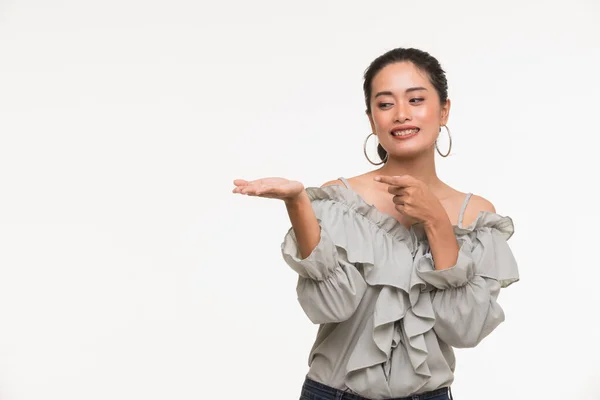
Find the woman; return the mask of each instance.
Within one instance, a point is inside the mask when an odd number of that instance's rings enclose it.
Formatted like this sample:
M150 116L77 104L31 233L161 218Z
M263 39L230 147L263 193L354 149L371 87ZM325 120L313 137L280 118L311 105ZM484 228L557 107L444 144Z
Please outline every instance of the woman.
M399 398L440 400L449 399L455 364L453 348L474 347L504 320L504 313L496 301L500 289L518 280L517 264L506 242L514 232L512 219L497 214L491 202L479 196L455 190L437 177L435 166L435 150L444 156L437 146L437 138L448 119L450 108L445 73L437 60L427 53L416 49L397 48L384 54L373 61L363 76L366 110L372 131L379 141L378 152L383 161L380 168L352 178L333 180L318 188L304 188L300 182L277 178L260 179L252 182L236 179L234 193L282 199L285 203L292 225L282 244L283 259L299 274L297 289L299 301L309 318L320 327L310 355L310 364L301 399L325 400L344 399L354 400Z

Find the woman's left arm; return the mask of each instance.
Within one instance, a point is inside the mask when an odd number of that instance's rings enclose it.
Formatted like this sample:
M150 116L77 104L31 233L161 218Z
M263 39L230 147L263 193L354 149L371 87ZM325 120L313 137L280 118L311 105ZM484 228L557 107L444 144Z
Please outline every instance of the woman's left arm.
M458 259L460 247L455 234L454 229L446 212L442 208L438 213L430 213L429 218L423 221L425 232L429 243L432 256L436 261L435 266L435 270L443 270L451 267L455 265ZM473 195L465 211L464 220L459 222L469 222L465 225L468 226L478 217L480 211L496 213L494 205L483 197Z
M432 302L436 320L434 329L439 338L454 347L462 348L475 346L495 329L504 319L504 313L497 300L501 287L512 283L517 277L516 263L506 241L508 236L492 224L481 227L466 235L460 237L457 241L454 229L450 223L445 224L443 220L425 225L425 230L427 235L431 253L417 260L417 273L425 281L436 288L432 293ZM474 221L481 211L489 213L488 216L495 216L499 222L503 218L496 214L493 204L478 196L469 207L465 217L466 221ZM504 276L512 276L504 281ZM508 274L501 271L513 271Z
M439 338L453 347L474 347L504 320L504 312L496 301L501 287L505 287L518 280L517 264L507 243L513 232L512 219L498 215L490 202L478 196L473 196L465 212L464 221L470 222L458 238L444 208L425 183L409 175L399 176L375 176L376 181L389 185L388 192L394 195L393 200L397 211L419 222L423 223L430 252L418 252L414 261L417 274L422 280L434 287L431 295L436 320L434 329Z

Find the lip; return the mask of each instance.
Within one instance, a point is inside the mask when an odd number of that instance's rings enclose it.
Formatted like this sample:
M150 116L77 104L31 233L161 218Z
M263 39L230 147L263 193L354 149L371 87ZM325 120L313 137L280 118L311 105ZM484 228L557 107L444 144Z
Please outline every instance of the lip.
M403 125L395 127L390 131L390 135L395 139L400 140L405 140L411 138L415 136L420 132L420 128L416 127L417 126L406 125ZM397 131L403 130L407 130L405 129L419 129L416 133L404 136L394 136L393 133Z

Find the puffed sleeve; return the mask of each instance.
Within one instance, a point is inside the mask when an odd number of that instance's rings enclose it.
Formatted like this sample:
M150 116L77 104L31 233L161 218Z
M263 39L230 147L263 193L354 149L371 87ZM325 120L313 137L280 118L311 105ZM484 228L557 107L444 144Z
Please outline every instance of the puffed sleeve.
M323 223L319 220L321 229L319 242L310 255L302 260L299 256L299 249L293 229L288 230L281 247L283 257L286 263L299 274L297 289L298 300L310 320L316 324L343 322L353 315L365 292L367 285L361 274L353 263L349 262L343 250L337 248Z
M468 228L457 228L458 240L460 248L457 262L453 267L442 270L435 270L434 262L429 251L416 260L417 274L435 289L431 293L435 319L434 331L440 339L452 346L459 348L474 347L504 321L505 315L497 301L500 290L519 280L517 263L507 242L514 232L514 227L511 219L494 213L482 212L476 221Z

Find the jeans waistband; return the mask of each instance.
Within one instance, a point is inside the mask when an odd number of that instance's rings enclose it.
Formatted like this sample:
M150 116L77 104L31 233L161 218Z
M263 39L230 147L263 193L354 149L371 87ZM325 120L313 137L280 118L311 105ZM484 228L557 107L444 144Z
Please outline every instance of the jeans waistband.
M353 393L353 392L346 391L334 388L313 380L306 378L303 387L303 391L332 400L373 400ZM404 397L389 399L387 400L427 400L443 394L449 394L449 387L445 387L436 390Z

